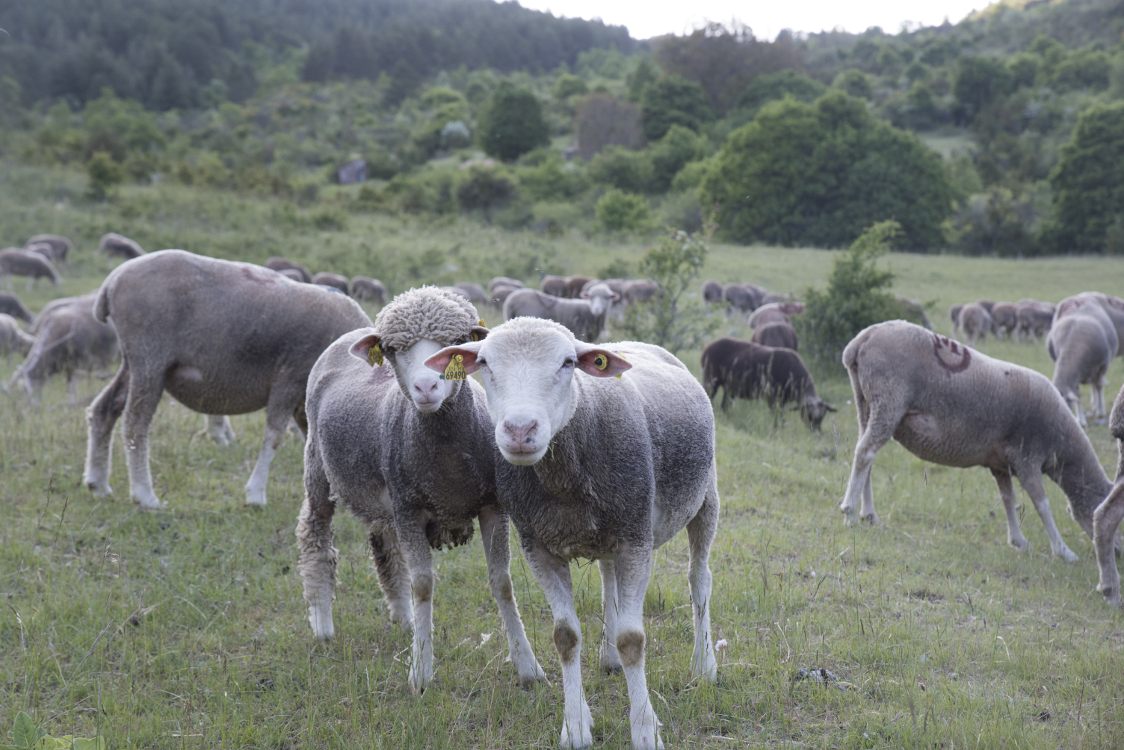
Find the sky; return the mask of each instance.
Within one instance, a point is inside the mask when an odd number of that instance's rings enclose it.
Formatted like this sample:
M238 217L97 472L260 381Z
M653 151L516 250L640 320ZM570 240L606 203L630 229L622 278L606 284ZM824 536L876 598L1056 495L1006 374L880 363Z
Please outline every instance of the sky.
M810 32L840 28L850 32L861 32L871 26L881 26L886 33L899 33L904 22L928 26L942 24L946 17L954 24L973 11L987 6L990 0L913 0L781 0L774 2L749 2L733 0L692 0L681 4L681 0L519 0L520 5L527 8L552 12L556 16L598 18L609 24L627 26L632 37L639 39L670 33L686 34L708 21L728 22L735 18L751 27L757 38L773 39L783 29Z

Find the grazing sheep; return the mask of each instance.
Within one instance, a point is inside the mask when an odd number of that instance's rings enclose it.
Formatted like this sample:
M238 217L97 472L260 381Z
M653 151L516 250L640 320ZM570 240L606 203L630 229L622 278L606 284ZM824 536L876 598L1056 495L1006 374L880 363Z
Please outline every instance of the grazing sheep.
M985 300L980 300L976 303L982 307L990 314L992 310L995 303L993 301Z
M597 284L587 291L582 292L583 299L567 300L552 296L540 291L525 289L516 290L508 296L503 306L504 321L509 321L517 317L532 317L555 321L565 326L581 341L590 342L595 341L604 328L613 303L619 299L619 295L611 291L607 285Z
M950 306L949 310L949 314L952 324L952 329L951 334L956 337L959 333L959 326L960 314L964 306L963 304L958 304Z
M719 282L712 280L708 280L703 283L701 290L705 304L716 304L723 301L723 286Z
M524 282L508 277L502 276L498 276L491 279L488 284L487 288L490 294L494 294L495 288L502 285L517 288L524 288Z
M1093 514L1093 535L1094 547L1099 569L1099 582L1096 588L1101 592L1108 603L1115 606L1121 606L1120 580L1113 553L1120 549L1119 529L1124 516L1124 386L1115 399L1109 422L1110 432L1117 442L1118 454L1118 463L1113 487Z
M760 299L759 305L790 302L794 300L794 296L790 293L766 292Z
M572 275L566 278L566 292L564 296L571 299L580 299L582 292L586 290L587 285L598 283L598 280L584 275Z
M298 283L305 283L304 276L299 270L290 268L277 270L279 271L276 272Z
M292 269L297 271L301 274L303 283L313 283L313 277L307 266L277 256L273 256L268 259L264 265L264 267L277 271L288 269Z
M0 292L0 312L24 321L29 324L34 323L35 317L21 302L15 295L7 293Z
M690 559L687 568L694 628L693 677L713 683L718 675L710 631L711 576L707 560L719 517L713 413L703 389L678 359L659 347L630 341L603 348L576 341L567 329L550 321L520 318L497 327L484 340L443 349L425 363L434 370L443 372L453 357L461 358L465 373L481 370L500 460L495 464L498 496L518 530L525 558L550 603L554 623L553 640L561 661L565 713L559 742L568 749L591 746L593 720L581 685L581 626L575 611L569 564L575 558L598 559L602 581L604 630L600 664L608 670L623 669L629 692L632 747L660 748L659 724L649 698L645 673L646 641L643 625L643 607L654 551L686 526Z
M1054 523L1042 479L1043 472L1061 488L1068 500L1070 514L1091 537L1093 532L1093 513L1111 487L1090 442L1055 387L1041 373L1007 362L997 360L905 321L891 321L866 328L847 345L842 356L853 388L860 428L849 484L841 508L850 524L856 517L856 506L861 502L860 518L877 524L870 479L875 454L892 437L918 458L948 467L988 467L997 483L1007 517L1009 543L1021 550L1028 545L1019 528L1012 478L1016 476L1043 520L1053 553L1073 562L1078 557L1065 545Z
M623 296L625 287L629 282L629 280L623 279L608 279L604 280L592 279L583 284L582 292L587 292L594 286L598 284L603 284L609 287L613 292Z
M1018 327L1018 315L1016 305L1004 302L996 302L990 312L992 320L992 332L999 338L1014 337Z
M727 409L733 398L764 399L774 411L795 402L803 420L810 430L819 431L826 413L837 410L818 396L812 378L799 354L787 348L776 348L729 338L720 338L706 347L702 353L703 385L712 400L720 386L723 390L722 409Z
M978 341L986 340L988 332L992 330L992 322L990 314L984 305L980 303L968 303L962 308L959 320L959 326L962 330L970 346L975 346Z
M53 262L58 262L67 263L69 252L73 250L73 243L69 238L55 234L39 234L29 238L25 244L25 249L31 250L35 245L45 245L51 248L47 258Z
M751 337L752 342L764 346L786 348L794 351L798 351L798 338L795 330L791 323L787 321L774 321L758 326Z
M734 309L744 314L749 314L759 307L762 299L767 292L763 289L752 284L730 283L723 286L723 299L728 303L727 317Z
M518 287L500 284L495 287L491 293L491 303L502 310L507 298L514 292L525 287Z
M1023 338L1036 341L1040 337L1045 336L1050 328L1055 310L1055 305L1030 299L1024 299L1015 304L1017 318L1016 339Z
M477 305L486 304L491 300L484 287L478 284L469 282L456 283L456 287L464 293L472 303Z
M39 242L30 244L25 246L24 250L37 254L49 261L53 263L57 263L57 259L55 255L55 249L51 244Z
M319 272L313 276L312 281L313 284L325 286L333 288L341 292L346 295L350 295L349 281L345 276L338 274L327 272Z
M338 552L333 548L332 516L339 505L347 506L366 526L371 555L393 621L414 632L408 686L419 694L433 678L432 619L434 577L430 550L466 544L473 535L473 520L479 518L491 591L499 607L508 639L510 657L525 685L544 678L520 621L509 572L508 521L496 495L494 451L484 391L476 382L440 377L424 365L425 359L445 346L483 338L488 330L478 325L478 314L469 301L431 286L400 294L378 314L373 328L347 333L326 349L309 374L306 406L309 430L305 448L305 496L296 533L300 549L300 568L311 626L318 639L334 637L332 610Z
M1080 384L1086 383L1092 385L1090 406L1094 419L1098 420L1107 416L1103 391L1107 383L1105 376L1112 360L1117 354L1119 343L1115 329L1101 309L1090 306L1087 310L1098 312L1100 316L1079 311L1060 317L1053 325L1047 337L1047 351L1056 364L1052 382L1070 407L1082 428L1088 424L1081 405Z
M776 321L789 322L788 316L803 313L805 308L801 302L778 302L763 304L753 311L748 320L748 324L751 328L755 328L766 323Z
M131 260L147 254L136 241L113 232L103 235L99 243L98 251L108 256L117 256L127 260Z
M0 277L8 277L15 275L28 277L27 289L32 289L34 282L40 278L48 278L54 287L58 286L62 278L50 260L37 253L15 248L8 248L0 252ZM11 290L11 279L8 278L8 285Z
M157 508L161 505L153 489L148 450L148 428L164 389L188 409L211 415L242 414L265 408L267 419L262 450L246 487L248 504L265 505L269 465L292 416L305 430L304 399L308 373L323 350L343 333L370 325L370 319L353 299L317 285L298 283L264 267L198 256L179 250L162 250L122 264L109 274L97 293L95 316L101 322L113 320L124 358L116 376L86 410L89 434L84 482L97 495L109 494L110 452L114 424L123 413L131 496L144 508Z
M624 283L622 297L625 304L645 303L650 301L660 288L658 283L650 280L631 280Z
M924 306L920 301L898 296L894 299L902 306L905 316L914 318L920 325L930 330L934 329L927 315Z
M361 275L357 275L352 278L350 282L352 296L361 301L372 302L378 305L385 305L386 301L386 289L383 283L379 280L369 277Z
M1076 309L1086 310L1088 306L1097 306L1102 310L1116 331L1119 340L1124 342L1124 300L1113 296L1097 292L1084 292L1061 301L1056 308L1054 319L1055 325L1058 319Z
M18 353L22 356L26 356L35 342L35 338L24 332L14 317L5 313L0 313L0 354L5 356L6 361L10 364L12 352Z
M540 286L540 290L544 293L555 297L564 298L568 297L568 288L567 279L563 277L555 275L545 275L541 281Z
M82 296L55 300L40 313L34 327L36 338L24 362L12 377L12 383L22 379L26 391L34 403L39 403L43 386L49 377L57 373L64 373L67 378L68 393L71 405L77 403L76 376L79 371L90 373L96 370L109 368L116 356L118 349L118 340L113 327L97 320L94 315L95 293Z

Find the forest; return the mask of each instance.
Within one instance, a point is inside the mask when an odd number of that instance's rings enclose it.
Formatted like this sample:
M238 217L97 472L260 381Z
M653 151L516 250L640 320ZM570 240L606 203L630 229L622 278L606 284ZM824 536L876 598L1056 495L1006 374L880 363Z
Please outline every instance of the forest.
M1124 1L1004 2L952 25L757 38L749 25L713 23L688 35L634 41L625 29L479 0L281 2L47 1L0 5L0 119L3 158L39 165L65 165L91 175L86 200L112 200L115 184L166 180L271 196L299 207L314 205L328 230L354 211L471 216L507 230L647 235L666 226L695 231L712 215L725 241L844 248L872 223L894 218L903 226L897 249L1020 257L1038 254L1124 252L1124 179L1116 168L1124 149ZM343 193L322 192L342 164L363 158L368 182Z

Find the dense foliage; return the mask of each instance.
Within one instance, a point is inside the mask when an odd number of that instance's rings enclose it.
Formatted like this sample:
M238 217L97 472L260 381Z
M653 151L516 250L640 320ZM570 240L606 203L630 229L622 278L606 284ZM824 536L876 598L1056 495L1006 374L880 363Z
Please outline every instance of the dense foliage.
M519 88L508 82L503 82L494 93L487 107L481 114L479 126L479 136L481 145L486 154L508 161L512 161L538 147L549 144L549 129L543 117L541 105L531 90Z

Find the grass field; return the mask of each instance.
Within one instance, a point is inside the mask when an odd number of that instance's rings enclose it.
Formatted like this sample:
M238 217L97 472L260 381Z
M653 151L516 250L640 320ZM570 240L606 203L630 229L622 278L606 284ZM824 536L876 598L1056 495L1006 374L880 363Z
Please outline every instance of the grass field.
M335 614L338 638L327 646L314 643L301 594L293 532L302 495L301 445L290 436L273 460L267 508L247 509L242 489L259 449L264 415L233 417L237 444L221 449L199 435L204 419L165 398L153 426L153 474L166 510L142 513L129 501L121 441L114 446L114 498L97 502L80 485L85 445L84 415L55 380L36 409L18 395L0 401L0 732L23 710L54 734L103 735L111 747L523 748L556 746L563 698L548 607L517 551L512 572L527 631L551 682L523 691L510 664L478 543L436 555L435 634L436 682L419 698L406 690L409 635L390 624L366 555L363 529L346 513L336 514L336 541L341 557ZM1097 579L1091 543L1064 511L1065 498L1052 483L1047 487L1061 534L1082 560L1071 565L1051 558L1042 524L1021 492L1023 529L1032 547L1022 554L1007 546L1001 505L989 472L929 466L892 443L878 455L872 480L881 526L847 529L838 510L857 432L849 387L841 371L817 372L820 394L840 408L814 436L792 415L777 426L763 405L740 403L717 420L721 522L712 555L714 639L727 639L716 687L689 681L691 640L684 534L658 550L646 604L649 687L668 747L977 748L1110 748L1124 746L1124 619L1093 590ZM319 232L307 217L348 199L331 193L307 209L178 188L130 188L104 207L81 201L81 177L7 165L0 173L0 243L19 244L31 233L60 230L80 243L63 287L20 294L36 311L51 297L93 290L112 264L91 252L103 231L120 231L151 249L169 246L255 262L277 253L328 270L384 276L398 289L423 281L475 280L511 272L529 279L536 268L595 273L614 259L637 260L645 242L505 233L468 222L351 214L346 231ZM947 333L943 310L954 302L976 299L1060 298L1085 289L1121 292L1124 260L1084 258L1019 261L894 254L895 292L934 303L936 328ZM575 596L586 645L582 657L598 748L629 746L625 680L596 671L601 591L595 564L574 567ZM826 251L714 246L705 277L750 280L785 292L823 283L832 257ZM1043 346L989 341L984 352L1051 373ZM1105 467L1114 467L1116 450L1103 424L1088 431ZM825 685L793 678L801 668L829 668L840 681ZM86 400L104 384L95 378L78 389ZM1114 363L1109 376L1114 394L1123 368ZM697 373L698 351L681 355Z

